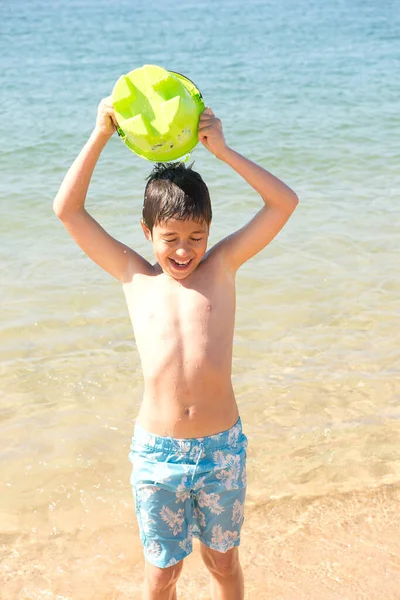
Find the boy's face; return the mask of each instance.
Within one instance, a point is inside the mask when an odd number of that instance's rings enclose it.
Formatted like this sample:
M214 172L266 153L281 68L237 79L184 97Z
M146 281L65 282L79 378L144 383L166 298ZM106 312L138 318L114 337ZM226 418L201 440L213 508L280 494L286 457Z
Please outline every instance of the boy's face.
M209 226L204 222L199 223L191 220L168 219L170 220L154 225L152 233L143 222L141 222L143 230L147 239L152 241L155 256L163 272L178 280L181 280L189 276L196 268L202 259L206 251L209 233Z

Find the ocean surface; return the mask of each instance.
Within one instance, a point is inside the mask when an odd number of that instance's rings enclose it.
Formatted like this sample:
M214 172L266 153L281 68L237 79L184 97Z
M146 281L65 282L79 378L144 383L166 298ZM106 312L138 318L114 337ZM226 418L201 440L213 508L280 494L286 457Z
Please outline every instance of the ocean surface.
M141 368L121 287L77 249L53 213L51 204L66 171L91 133L100 99L109 95L118 76L144 64L157 64L186 75L201 89L206 103L221 118L228 144L280 177L298 193L301 203L287 225L267 249L241 268L237 280L237 312L232 379L249 444L247 505L241 553L247 585L246 599L399 599L400 563L400 275L399 270L400 164L400 10L396 0L359 0L191 1L29 0L0 1L0 200L1 262L0 383L0 600L122 600L140 597L143 563L130 486L129 444L142 393ZM88 210L113 235L151 260L152 252L139 227L145 179L152 165L132 154L116 136L108 143L94 174L87 201ZM245 224L261 206L259 197L233 172L199 145L191 156L210 189L214 212L210 244ZM197 550L188 560L178 588L178 599L209 598L208 577Z

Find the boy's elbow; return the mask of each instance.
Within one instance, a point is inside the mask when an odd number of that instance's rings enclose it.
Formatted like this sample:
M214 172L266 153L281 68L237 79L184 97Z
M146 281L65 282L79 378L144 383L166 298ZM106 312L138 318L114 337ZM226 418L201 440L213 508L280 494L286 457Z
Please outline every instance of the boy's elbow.
M58 206L57 199L55 199L52 205L53 211L58 218L61 218L61 214L62 212L59 205Z
M295 192L293 191L291 191L291 193L289 197L289 201L288 203L290 211L291 212L293 212L296 208L299 203L299 198Z
M55 195L57 196L54 198L52 206L53 210L53 211L57 217L61 219L64 211L63 208L62 202L60 200L59 195Z
M56 198L54 199L52 207L55 214L58 218L62 221L66 219L71 216L72 212L70 208L69 208L63 203L61 199L56 196Z

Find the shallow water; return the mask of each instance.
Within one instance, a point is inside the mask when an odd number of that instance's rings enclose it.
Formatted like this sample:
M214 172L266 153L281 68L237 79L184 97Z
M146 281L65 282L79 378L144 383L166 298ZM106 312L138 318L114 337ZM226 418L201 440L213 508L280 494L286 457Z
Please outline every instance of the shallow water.
M219 4L183 2L178 13L173 3L115 3L77 0L69 4L21 1L16 4L0 3L2 105L0 163L2 319L0 327L1 393L0 507L2 599L139 598L143 563L129 485L130 465L127 454L142 391L139 361L120 285L93 265L69 239L50 209L52 200L66 170L90 133L99 99L109 93L120 74L144 63L160 64L190 76L223 122L227 142L282 178L297 191L302 202L276 241L239 271L233 378L245 430L249 440L249 487L241 553L247 580L247 597L275 598L399 598L398 524L400 465L399 247L398 103L399 15L395 2L272 3L250 2L245 5L226 0ZM89 195L89 209L111 234L152 258L138 225L144 181L151 166L128 151L118 139L111 141L99 163ZM246 222L260 206L260 200L230 169L197 147L192 157L210 188L214 211L211 244ZM197 551L185 567L179 598L207 598L207 577Z

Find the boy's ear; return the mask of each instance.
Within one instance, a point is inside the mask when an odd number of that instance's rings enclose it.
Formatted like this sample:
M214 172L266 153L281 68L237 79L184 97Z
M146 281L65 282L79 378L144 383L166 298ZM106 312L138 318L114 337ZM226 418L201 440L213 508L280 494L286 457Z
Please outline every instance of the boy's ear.
M152 235L150 230L142 219L140 221L142 229L146 238L148 241L152 241Z

